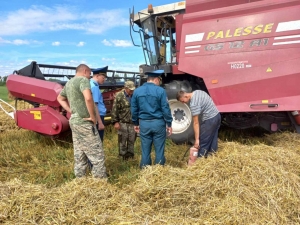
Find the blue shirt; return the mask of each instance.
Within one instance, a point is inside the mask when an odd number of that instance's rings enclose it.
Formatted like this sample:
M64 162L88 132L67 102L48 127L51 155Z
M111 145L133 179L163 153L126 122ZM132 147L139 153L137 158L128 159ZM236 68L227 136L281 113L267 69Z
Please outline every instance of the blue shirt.
M170 109L165 90L161 87L158 86L150 82L145 83L134 91L131 101L131 106L132 120L134 125L139 126L139 119L146 120L160 119L164 119L168 127L171 127L173 118L172 117Z
M102 94L99 88L99 86L97 82L95 80L91 79L90 78L90 83L93 99L97 106L100 116L105 116L106 114L106 108L104 103Z

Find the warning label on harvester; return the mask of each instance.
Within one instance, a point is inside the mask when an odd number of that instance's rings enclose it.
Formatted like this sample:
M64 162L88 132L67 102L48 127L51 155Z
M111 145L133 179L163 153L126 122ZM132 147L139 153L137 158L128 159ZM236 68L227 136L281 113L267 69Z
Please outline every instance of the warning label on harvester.
M41 111L30 111L31 114L33 114L35 120L41 120L42 119L41 116Z

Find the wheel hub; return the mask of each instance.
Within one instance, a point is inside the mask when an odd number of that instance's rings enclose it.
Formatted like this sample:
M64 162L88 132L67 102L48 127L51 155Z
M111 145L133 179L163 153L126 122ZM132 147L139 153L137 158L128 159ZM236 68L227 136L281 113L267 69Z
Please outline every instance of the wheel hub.
M192 117L190 109L188 105L186 104L184 104L174 99L170 100L169 99L169 104L171 111L173 119L172 126L173 134L180 134L186 131L189 127L191 123L192 119Z
M178 108L174 110L173 118L176 120L178 120L180 122L182 120L184 120L185 113L184 110Z

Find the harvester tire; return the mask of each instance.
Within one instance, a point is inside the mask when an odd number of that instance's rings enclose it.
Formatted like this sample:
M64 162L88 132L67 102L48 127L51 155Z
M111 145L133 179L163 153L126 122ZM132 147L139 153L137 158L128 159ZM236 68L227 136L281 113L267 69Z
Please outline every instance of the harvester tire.
M174 143L178 144L182 144L184 143L189 144L194 143L194 133L193 128L192 117L190 109L189 104L184 104L176 100L176 96L178 91L182 90L186 92L192 92L192 87L188 81L176 81L176 80L169 83L165 84L165 91L166 91L170 107L173 118L172 126L173 132L170 138Z

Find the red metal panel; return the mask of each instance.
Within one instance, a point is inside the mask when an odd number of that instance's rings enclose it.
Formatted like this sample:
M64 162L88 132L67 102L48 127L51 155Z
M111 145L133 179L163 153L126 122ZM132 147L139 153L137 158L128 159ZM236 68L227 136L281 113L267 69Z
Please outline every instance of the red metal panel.
M58 107L61 105L57 101L57 97L63 87L59 83L47 81L13 74L9 76L7 80L6 85L10 93L15 97L35 102L42 104L49 105L54 107Z
M251 2L260 1L262 0L186 0L186 13L190 13L207 10L214 9L231 6L232 5L236 5L248 3Z
M184 22L187 23L195 22L200 23L198 22L206 20L211 19L215 19L219 21L219 19L223 19L228 17L231 18L236 16L247 15L254 15L263 11L273 11L281 8L286 7L297 5L299 5L299 0L264 0L256 2L239 5L235 5L227 7L221 8L215 8L210 10L206 10L194 11L194 13L188 13L184 14ZM202 1L200 0L195 0L198 1Z
M178 65L172 65L172 73L175 74L186 74L183 72L178 70Z
M292 111L300 109L300 97L299 85L295 85L295 82L298 82L300 74L293 74L288 76L282 76L274 78L268 79L263 79L243 84L238 84L216 88L210 89L210 93L218 107L222 107L222 111L228 112L232 112L232 104L237 104L241 105L239 109L234 108L235 113L236 112L242 109L245 111L267 111L267 107L254 107L250 108L251 104L255 105L260 104L277 104L278 106L273 109L269 108L268 111ZM245 99L245 94L247 96Z
M244 101L243 103L237 103L221 105L217 105L218 110L223 113L242 112L261 112L282 111L297 111L294 109L298 108L299 111L300 100L299 102L299 96L290 96L288 97L276 98L270 99L269 98L268 103L262 103L263 101L262 100L258 101L250 101L248 102ZM268 106L274 104L278 104L278 108L277 106L272 107L268 107ZM256 105L255 107L251 107L251 105Z
M180 58L180 44L178 43L181 43L182 26L183 16L183 14L180 14L176 16L176 44L177 42L176 47L176 60Z
M102 92L103 99L106 109L106 113L109 114L110 114L112 109L114 100L116 93L122 90L123 89L115 89L117 90L113 90Z
M51 135L56 135L69 129L69 123L66 117L65 117L59 113L59 112L48 106L44 106L42 107L23 110L17 110L16 113L16 120L18 127L37 132L42 134Z
M207 12L188 14L184 15L180 46L180 55L178 69L187 73L198 76L203 78L210 93L221 112L227 112L248 111L250 104L260 103L264 100L271 102L277 101L280 106L274 109L280 111L289 110L295 110L300 108L300 67L299 63L300 53L300 0L268 0L260 2L245 4L252 14L245 10L244 5L208 11L219 16L227 16L216 19L207 19ZM257 108L250 111L269 111L274 110ZM196 22L190 22L192 17Z

